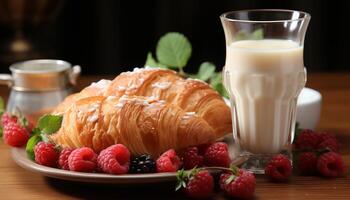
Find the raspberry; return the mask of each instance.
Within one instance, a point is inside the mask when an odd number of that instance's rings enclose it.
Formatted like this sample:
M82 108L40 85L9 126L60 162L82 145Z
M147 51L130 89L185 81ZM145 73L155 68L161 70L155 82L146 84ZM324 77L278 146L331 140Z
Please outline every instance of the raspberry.
M18 123L17 122L17 117L8 113L4 113L1 118L1 125L4 126L8 124L10 122Z
M11 121L7 121L7 122L3 128L3 137L6 143L11 146L16 147L20 147L26 144L29 138L29 134L28 131L19 124L15 122Z
M316 154L312 152L304 152L299 155L297 163L297 168L300 174L307 175L311 175L315 174L316 170L317 158Z
M183 165L184 169L191 169L195 167L201 167L203 164L203 159L204 159L203 155L200 155L198 147L190 147L186 148L183 154Z
M334 178L339 176L343 174L345 170L345 165L340 155L334 152L328 152L326 153L325 153L318 158L317 165L317 169L320 174L325 177L330 178Z
M274 181L279 182L287 181L290 176L292 173L292 166L290 160L285 156L281 154L274 156L268 163L265 168L265 174L270 177L270 179Z
M93 172L96 168L97 164L96 163L97 156L95 152L90 148L86 147L81 147L83 148L79 148L72 151L68 158L68 162L69 168L71 171L88 172Z
M39 164L42 165L50 167L55 167L57 166L57 162L59 155L55 148L55 145L51 143L41 142L39 142L34 148L35 161Z
M325 140L318 144L317 148L321 150L324 149L328 149L334 152L339 152L339 147L340 149L339 145L340 146L338 141L337 140L332 138L329 138Z
M204 155L207 150L213 143L206 143L208 144L204 144L197 146L198 150L200 155Z
M214 180L213 178L207 170L201 170L191 175L193 176L188 180L188 181L185 188L184 187L184 191L189 197L194 198L208 198L212 195L214 188Z
M233 172L229 172L221 174L219 182L220 183L220 187L225 193L227 195L231 197L243 199L249 199L253 197L254 196L256 180L254 175L250 172L245 170L239 169L241 170L235 169L237 170L233 170Z
M207 166L214 166L227 167L229 166L231 161L229 156L228 147L226 143L222 142L216 142L208 147L204 155L204 164Z
M176 153L172 148L164 153L157 159L156 164L157 172L176 172L180 167L180 159L176 154Z
M321 132L317 134L319 135L317 136L319 136L321 141L324 141L328 139L333 139L337 141L337 139L335 135L331 133L327 132Z
M74 149L66 148L68 149L63 149L60 154L59 156L58 163L59 168L66 170L69 170L68 158L70 154L71 154Z
M101 151L97 159L98 166L103 172L111 174L124 174L128 172L130 163L130 154L129 150L123 145L121 144L115 144Z
M306 150L311 150L316 149L319 143L320 139L320 137L313 131L308 129L304 129L299 135L295 142L295 146L297 149Z

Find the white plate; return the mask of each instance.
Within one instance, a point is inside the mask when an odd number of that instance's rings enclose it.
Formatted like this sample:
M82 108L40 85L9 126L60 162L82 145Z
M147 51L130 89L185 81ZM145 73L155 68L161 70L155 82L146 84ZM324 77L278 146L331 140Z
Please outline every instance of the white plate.
M53 168L44 166L37 164L28 158L24 148L12 148L11 152L14 160L17 164L23 168L34 172L39 173L45 176L66 180L82 182L99 183L122 184L129 184L148 183L163 182L176 181L176 173L161 173L139 174L112 175L108 174L96 173L87 173L75 172ZM298 99L297 118L302 128L313 128L316 124L319 118L321 106L321 97L320 93L314 90L308 88L304 88L300 95ZM228 100L225 99L228 103L229 104ZM230 148L231 150L234 148Z
M96 173L89 173L75 172L53 168L44 166L37 164L33 161L28 158L24 148L12 148L11 153L12 153L12 157L17 164L23 168L43 175L49 177L66 180L82 182L98 183L121 184L133 184L146 183L167 182L176 180L176 173L160 173L138 174L112 175L108 174Z

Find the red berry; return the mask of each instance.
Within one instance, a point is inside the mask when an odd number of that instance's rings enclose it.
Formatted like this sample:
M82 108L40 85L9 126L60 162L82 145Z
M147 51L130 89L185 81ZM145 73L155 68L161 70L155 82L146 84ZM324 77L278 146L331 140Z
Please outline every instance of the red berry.
M41 142L39 142L34 148L35 161L39 164L42 165L50 167L56 167L59 155L55 148L55 145L51 143Z
M17 123L17 117L14 115L12 115L6 112L6 113L3 114L1 118L1 125L4 126L8 124L6 123L12 122Z
M329 138L325 140L318 144L318 149L328 149L335 152L339 152L339 147L340 149L339 145L340 146L337 140L332 138Z
M129 150L123 145L121 144L117 144L109 147L101 151L98 157L97 158L98 166L103 172L111 174L124 174L128 172L130 163L130 154Z
M188 181L184 190L187 195L192 198L208 198L212 195L214 188L214 180L213 178L207 170L201 170L193 175Z
M231 160L229 156L228 147L226 143L222 142L216 142L208 147L204 155L204 164L207 166L212 166L229 167Z
M321 132L319 133L318 134L318 135L320 139L321 142L326 140L329 139L333 139L337 141L337 139L335 135L331 133L327 132Z
M316 173L317 157L315 153L311 152L304 152L299 155L297 163L297 168L300 174L307 175L312 175Z
M187 148L186 148L183 154L183 165L184 169L191 169L195 167L201 167L203 164L203 160L204 158L202 154L201 156L198 147L189 147Z
M26 128L29 133L31 133L32 132L34 128L34 124L32 122L28 122L28 124Z
M333 178L337 177L341 175L345 172L345 167L346 169L344 162L339 154L338 154L334 152L328 152L323 154L318 158L317 165L317 169L320 174L325 177L329 178Z
M311 150L316 149L319 143L320 139L320 137L313 131L308 129L304 129L299 135L295 142L295 147L298 149L307 150Z
M58 163L59 168L66 170L69 170L68 158L70 154L71 154L74 149L66 148L68 149L63 149L60 154L59 156Z
M281 154L274 156L268 163L265 168L265 174L270 177L271 180L279 182L287 181L290 176L291 176L292 172L292 166L290 160L285 156Z
M180 159L176 154L175 150L171 149L164 153L157 159L156 164L157 172L175 172L179 169L181 162L180 164Z
M79 148L72 151L68 158L68 162L69 168L71 171L88 172L93 172L96 168L97 164L96 162L97 156L95 152L90 148L86 147L81 147L83 148Z
M26 144L29 138L29 134L27 130L19 124L15 122L11 121L8 121L6 125L3 128L3 137L5 142L9 145L15 147L20 147Z
M213 143L208 143L204 144L197 146L198 150L200 155L204 155L207 150Z
M243 199L249 199L253 197L254 196L256 180L254 175L250 172L242 169L235 173L229 172L221 174L219 184L220 182L220 187L225 193L227 195L231 197Z

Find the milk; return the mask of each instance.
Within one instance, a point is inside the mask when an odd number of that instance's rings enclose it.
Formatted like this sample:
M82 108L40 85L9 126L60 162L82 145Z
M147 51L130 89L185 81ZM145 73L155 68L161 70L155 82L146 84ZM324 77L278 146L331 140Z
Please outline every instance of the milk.
M256 154L271 154L281 152L293 139L297 97L304 86L306 81L303 60L303 47L292 41L287 40L283 40L263 39L265 40L246 40L234 42L227 46L226 62L224 72L224 83L231 96L231 101L233 109L232 113L234 122L235 140L239 143L241 150Z

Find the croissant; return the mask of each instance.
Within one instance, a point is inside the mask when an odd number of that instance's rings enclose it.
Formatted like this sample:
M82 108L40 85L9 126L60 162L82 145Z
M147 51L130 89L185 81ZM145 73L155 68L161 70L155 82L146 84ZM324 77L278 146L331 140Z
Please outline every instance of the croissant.
M149 97L131 96L124 95L119 98L114 96L95 96L82 98L73 102L64 112L63 117L62 126L58 132L50 136L50 139L63 147L67 147L74 148L86 146L91 148L98 152L107 147L113 144L120 143L128 147L132 154L137 155L146 153L157 157L163 152L171 148L178 150L190 146L207 143L214 141L217 137L214 130L205 120L193 113L186 112L178 106L169 104L165 101Z
M223 100L221 96L206 83L195 79L184 79L172 70L158 69L150 68L152 69L142 69L136 68L131 72L123 72L112 81L102 80L82 90L80 93L74 94L66 98L66 100L57 107L54 113L59 114L63 113L72 103L79 99L91 96L101 95L104 96L114 96L118 98L124 95L135 96L144 96L166 101L168 103L181 108L187 112L193 112L207 122L213 129L217 137L221 137L226 134L232 132L231 116L229 108Z

